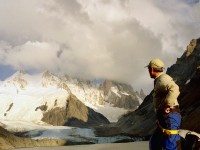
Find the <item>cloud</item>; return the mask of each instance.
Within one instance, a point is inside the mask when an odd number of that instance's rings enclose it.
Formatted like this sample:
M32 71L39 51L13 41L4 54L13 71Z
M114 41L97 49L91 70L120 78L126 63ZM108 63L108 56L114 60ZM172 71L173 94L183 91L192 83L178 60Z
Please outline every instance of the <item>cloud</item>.
M25 69L30 69L28 68L36 69L40 69L45 70L43 69L51 67L50 68L54 66L57 60L57 55L55 54L59 53L59 46L55 44L51 44L43 42L31 42L29 41L24 44L19 46L17 46L13 47L8 45L7 43L1 42L1 48L2 48L0 53L2 62L0 62L11 66L12 66L16 69L24 68Z
M113 0L93 0L89 1L83 0L52 0L44 1L36 0L32 1L20 0L16 2L8 0L0 0L5 5L0 5L1 12L0 17L0 63L4 65L9 65L16 69L23 69L42 71L47 69L57 73L65 73L84 78L106 78L120 81L130 83L137 89L142 87L149 91L151 82L147 72L144 67L151 58L159 57L165 61L168 67L175 62L176 57L180 56L183 52L188 42L193 38L198 38L200 31L200 4L191 5L190 3L178 0L170 1L151 1L147 0L141 1L121 0L117 1Z

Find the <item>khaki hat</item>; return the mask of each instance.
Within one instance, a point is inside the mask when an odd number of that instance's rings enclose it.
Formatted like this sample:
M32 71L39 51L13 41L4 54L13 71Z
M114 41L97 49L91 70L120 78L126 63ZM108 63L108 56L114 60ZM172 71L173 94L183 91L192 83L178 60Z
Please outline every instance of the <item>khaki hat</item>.
M156 59L152 59L148 65L145 67L148 67L160 69L164 69L164 65L165 66L163 61L157 58Z

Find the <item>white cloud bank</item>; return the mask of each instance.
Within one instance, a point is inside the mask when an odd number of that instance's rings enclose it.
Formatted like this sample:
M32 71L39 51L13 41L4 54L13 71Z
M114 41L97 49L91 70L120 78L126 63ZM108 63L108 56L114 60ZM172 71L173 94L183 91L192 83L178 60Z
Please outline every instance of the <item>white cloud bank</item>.
M46 69L59 73L65 73L84 78L107 78L121 81L131 83L136 89L141 88L150 89L150 85L152 81L144 67L151 58L159 57L165 61L168 67L175 62L176 58L182 54L187 44L192 38L196 38L200 36L200 3L192 4L179 0L167 1L159 0L155 1L143 0L89 0L50 0L46 1L36 0L32 1L22 0L15 1L9 0L0 0L0 42L0 64L9 65L16 69L22 69L42 71Z

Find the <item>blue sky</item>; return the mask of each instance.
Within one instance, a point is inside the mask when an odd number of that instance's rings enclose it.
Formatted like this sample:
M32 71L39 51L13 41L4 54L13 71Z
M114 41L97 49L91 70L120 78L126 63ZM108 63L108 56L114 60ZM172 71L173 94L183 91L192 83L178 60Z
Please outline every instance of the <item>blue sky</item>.
M0 65L0 80L3 80L10 76L14 73L17 71L12 68L14 67L4 65Z
M185 0L186 2L190 4L194 4L199 3L199 0Z
M185 50L191 39L200 37L200 6L199 1L193 0L171 0L167 1L161 0L152 1L146 0L99 0L97 1L93 0L89 1L85 0L50 0L46 1L36 0L32 1L22 0L17 1L7 0L0 0L0 8L1 12L0 17L0 79L2 80L9 76L14 72L21 69L39 72L45 70L49 70L55 73L65 73L70 75L88 79L99 78L105 78L115 80L132 84L135 89L143 88L147 91L152 88L152 80L149 79L148 72L143 67L153 58L160 57L166 64L166 68L172 65L176 61L177 57L180 57Z

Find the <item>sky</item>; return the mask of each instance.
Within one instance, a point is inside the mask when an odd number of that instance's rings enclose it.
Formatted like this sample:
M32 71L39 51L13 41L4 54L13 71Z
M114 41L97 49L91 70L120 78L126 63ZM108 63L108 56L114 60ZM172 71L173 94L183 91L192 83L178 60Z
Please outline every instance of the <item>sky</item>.
M135 90L144 89L147 93L152 89L153 82L144 66L148 64L151 59L156 58L162 59L166 63L166 68L175 63L177 58L181 56L185 50L191 39L200 37L200 5L199 0L108 0L34 0L30 1L24 0L0 0L0 79L3 80L17 70L25 70L33 73L48 70L54 73L63 74L67 74L76 77L87 79L110 79L131 84Z

